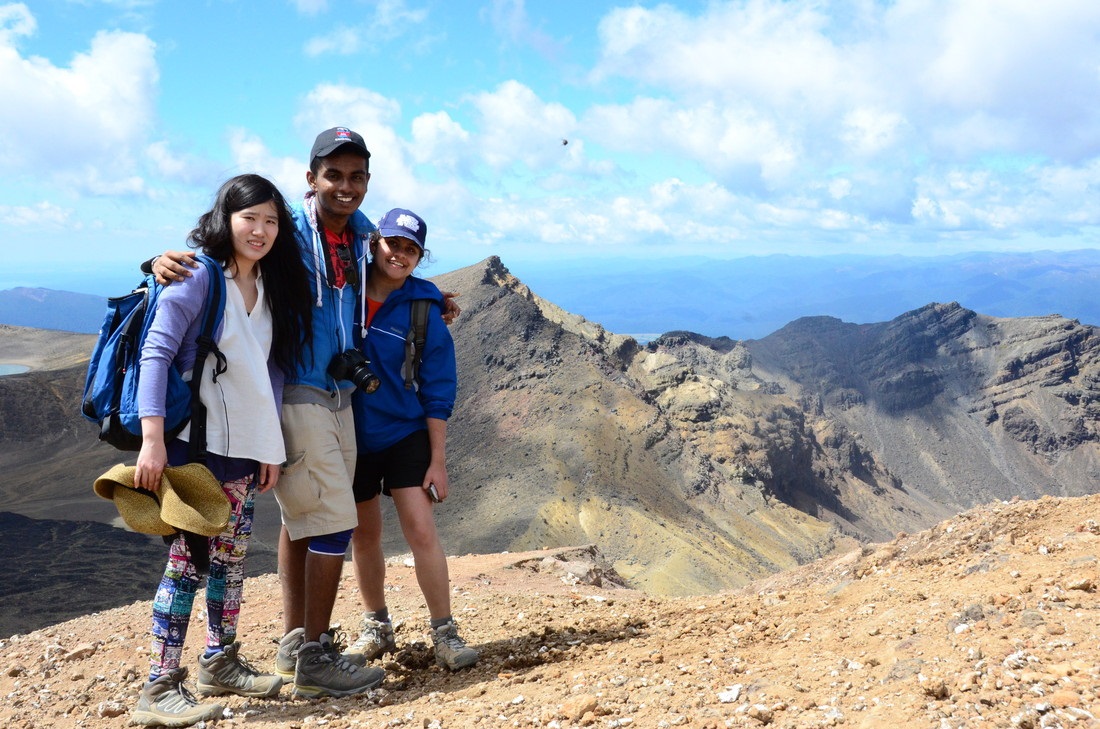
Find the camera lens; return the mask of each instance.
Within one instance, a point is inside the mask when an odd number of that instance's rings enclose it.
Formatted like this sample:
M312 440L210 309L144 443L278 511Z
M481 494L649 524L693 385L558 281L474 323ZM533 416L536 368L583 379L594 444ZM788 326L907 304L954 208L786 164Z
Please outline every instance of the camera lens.
M378 389L380 381L374 373L369 368L369 362L359 350L349 349L336 355L330 363L328 373L336 380L349 380L358 388L367 394L372 393Z
M380 384L379 378L374 373L370 371L365 363L355 366L350 374L350 378L360 390L368 394L375 392L378 388Z

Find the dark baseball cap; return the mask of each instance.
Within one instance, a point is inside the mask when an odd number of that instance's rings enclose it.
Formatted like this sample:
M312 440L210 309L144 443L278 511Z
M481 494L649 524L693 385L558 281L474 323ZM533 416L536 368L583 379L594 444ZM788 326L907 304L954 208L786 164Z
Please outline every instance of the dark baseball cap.
M311 153L310 162L311 166L319 158L327 157L346 145L350 145L351 149L358 153L369 161L370 154L361 135L345 127L334 127L321 132L316 138Z

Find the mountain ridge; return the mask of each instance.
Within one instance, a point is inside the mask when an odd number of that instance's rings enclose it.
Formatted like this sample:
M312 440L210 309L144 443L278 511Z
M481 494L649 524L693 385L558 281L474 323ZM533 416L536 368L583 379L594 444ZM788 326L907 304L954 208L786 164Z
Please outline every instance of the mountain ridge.
M439 528L449 551L489 553L581 544L597 544L624 580L653 594L712 594L868 542L923 529L983 500L1054 492L1072 495L1088 492L1096 462L1097 349L1095 328L1054 317L1002 321L949 304L932 304L880 325L852 325L828 318L799 320L764 340L737 340L671 332L644 345L544 300L493 256L478 264L434 278L442 289L462 292L464 312L452 328L459 360L459 395L449 433L448 459L455 496L439 511ZM47 357L50 369L0 378L2 402L22 405L4 410L0 464L9 478L1 488L9 510L39 519L72 511L109 524L112 506L90 495L90 482L124 455L94 443L91 427L75 416L82 373L79 355ZM256 542L272 546L279 521L273 500L258 500ZM8 328L0 346L0 359L27 337L40 343L78 341ZM399 530L390 529L385 544L388 555L404 551ZM997 460L1011 477L981 465ZM963 386L969 388L965 407L956 407ZM1060 361L1069 342L1072 367ZM998 359L997 346L1016 354Z

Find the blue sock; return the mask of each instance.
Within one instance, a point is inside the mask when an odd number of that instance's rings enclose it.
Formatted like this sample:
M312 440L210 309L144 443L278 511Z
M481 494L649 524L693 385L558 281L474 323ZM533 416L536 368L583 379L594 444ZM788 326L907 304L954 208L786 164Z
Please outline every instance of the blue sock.
M207 646L204 652L203 657L208 659L222 652L222 648L220 646L216 647L211 647Z

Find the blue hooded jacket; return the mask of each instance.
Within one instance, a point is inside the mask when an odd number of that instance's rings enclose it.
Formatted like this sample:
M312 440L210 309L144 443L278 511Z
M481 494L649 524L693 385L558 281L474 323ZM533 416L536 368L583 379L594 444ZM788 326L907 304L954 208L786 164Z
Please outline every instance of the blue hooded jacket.
M457 371L454 342L442 317L444 299L438 288L431 282L410 276L399 289L393 291L375 314L365 338L360 327L355 327L360 349L370 362L370 369L382 380L378 390L369 394L356 390L353 400L357 444L359 452L376 452L388 448L414 432L427 428L426 418L448 419L452 413L457 391ZM433 303L429 312L425 344L422 355L417 387L406 389L404 371L406 338L411 326L411 300L430 299Z
M297 227L297 240L304 263L309 274L312 305L312 339L304 353L304 364L294 373L287 378L283 402L287 404L314 403L336 410L342 409L348 405L354 384L347 380L335 381L326 371L335 354L355 346L353 334L358 294L352 286L334 288L329 281L325 241L312 224L302 204L297 204L292 209ZM357 261L362 261L368 235L376 229L372 222L358 210L349 220L348 224L353 234L353 253Z

